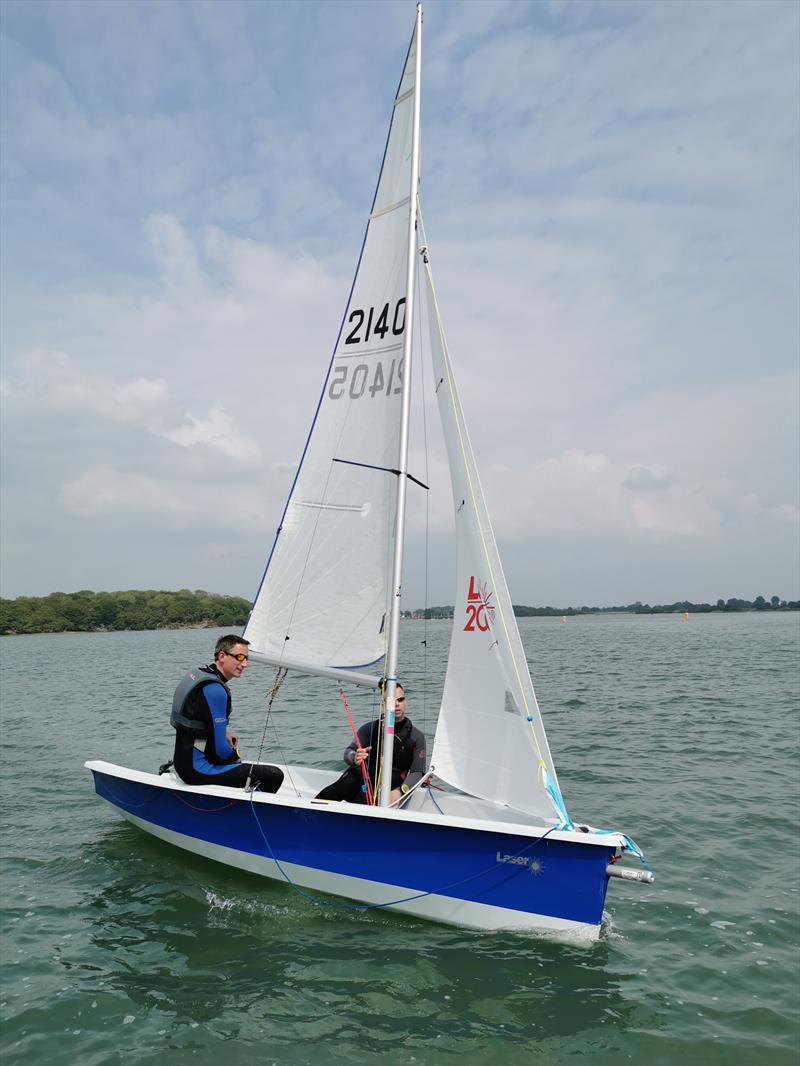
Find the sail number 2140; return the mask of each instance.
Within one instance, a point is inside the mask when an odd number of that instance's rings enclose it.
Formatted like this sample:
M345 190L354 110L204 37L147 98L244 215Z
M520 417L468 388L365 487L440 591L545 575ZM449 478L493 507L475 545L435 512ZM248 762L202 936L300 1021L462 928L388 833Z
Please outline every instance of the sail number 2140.
M377 337L382 341L390 332L394 336L400 336L403 332L405 324L405 297L401 297L397 302L390 322L390 306L388 302L376 313L376 308L370 306L367 310L358 308L352 310L347 321L353 325L344 342L348 345L363 343L369 343L372 337Z

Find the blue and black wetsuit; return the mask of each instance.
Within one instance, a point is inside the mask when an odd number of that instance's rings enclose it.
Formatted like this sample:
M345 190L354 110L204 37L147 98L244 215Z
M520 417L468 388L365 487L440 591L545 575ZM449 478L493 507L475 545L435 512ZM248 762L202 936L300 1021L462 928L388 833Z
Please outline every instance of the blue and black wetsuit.
M232 709L231 694L225 681L214 665L193 669L184 677L176 690L171 721L176 730L174 757L175 768L182 780L193 785L216 784L232 787L244 787L251 772L251 764L243 762L227 740L227 728ZM283 772L276 767L262 764L252 764L252 784L258 784L260 791L276 792L283 781Z
M395 726L392 764L391 789L396 789L405 784L409 789L421 779L425 772L426 754L425 738L421 731L413 725L407 716ZM354 764L357 745L355 739L345 749L343 759L350 767L338 780L321 791L316 798L331 800L346 800L352 802L366 802L362 769ZM383 730L383 718L364 724L357 731L358 747L370 748L367 765L371 784L375 789L375 778Z

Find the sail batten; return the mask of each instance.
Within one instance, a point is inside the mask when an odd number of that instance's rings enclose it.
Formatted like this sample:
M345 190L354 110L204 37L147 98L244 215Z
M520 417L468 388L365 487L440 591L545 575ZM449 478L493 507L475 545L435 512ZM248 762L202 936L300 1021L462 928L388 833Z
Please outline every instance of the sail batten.
M382 210L372 212L369 219L374 219L408 205L410 201L410 195L397 202L389 205L381 209Z

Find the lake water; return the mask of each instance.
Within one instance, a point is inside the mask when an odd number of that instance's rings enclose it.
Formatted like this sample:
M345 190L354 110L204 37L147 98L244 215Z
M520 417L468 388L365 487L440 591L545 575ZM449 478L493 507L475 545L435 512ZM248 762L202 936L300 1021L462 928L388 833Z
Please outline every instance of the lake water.
M18 637L1 640L3 874L2 1062L11 1064L299 1064L351 1063L504 1064L614 1063L797 1066L800 1044L799 784L800 618L796 613L738 615L608 616L520 621L565 799L573 818L624 830L644 849L657 878L653 887L610 883L602 939L592 947L565 946L528 936L467 932L380 911L364 913L314 906L283 886L190 856L137 831L95 796L84 758L98 757L151 771L172 754L168 713L172 690L186 667L208 659L216 630ZM268 756L335 768L349 735L336 688L319 681L289 677L273 709ZM432 737L449 623L430 623L410 622L403 626L403 660L410 715ZM272 672L254 665L234 687L235 720L245 752L257 753ZM367 715L362 696L353 695L354 716ZM431 685L422 684L426 658Z

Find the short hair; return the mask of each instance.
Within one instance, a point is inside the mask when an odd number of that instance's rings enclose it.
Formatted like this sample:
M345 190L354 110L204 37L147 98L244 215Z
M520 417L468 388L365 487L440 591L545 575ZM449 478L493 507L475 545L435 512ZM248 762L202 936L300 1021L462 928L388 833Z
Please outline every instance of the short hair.
M230 653L235 646L242 644L249 646L250 642L242 637L234 634L228 634L219 638L216 643L214 651L214 660L216 660L222 652L226 653Z

